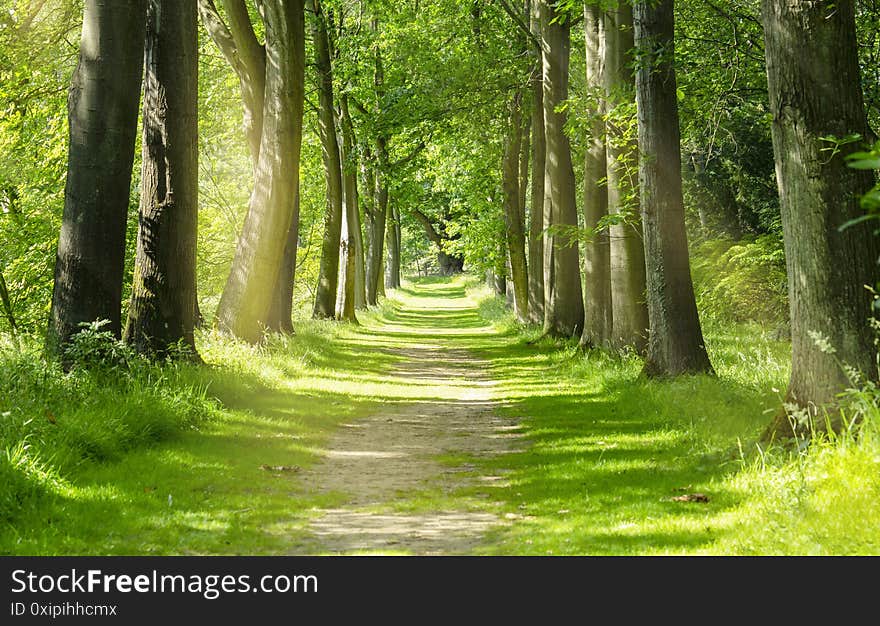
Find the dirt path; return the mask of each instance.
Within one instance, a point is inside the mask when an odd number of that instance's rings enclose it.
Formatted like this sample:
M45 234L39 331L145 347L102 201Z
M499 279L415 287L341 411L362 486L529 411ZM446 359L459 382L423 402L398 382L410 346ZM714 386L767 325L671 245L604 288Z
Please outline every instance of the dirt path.
M428 489L447 493L478 482L502 480L501 476L479 476L469 462L456 466L439 462L438 455L492 456L512 452L518 444L518 427L513 421L495 416L497 405L492 398L493 382L486 374L488 365L462 350L431 343L394 351L406 359L400 370L388 374L418 386L443 385L443 397L391 407L369 418L346 424L332 440L323 460L302 474L303 482L320 491L344 492L348 498L344 507L321 510L309 527L314 539L307 553L391 552L425 555L472 554L489 528L507 522L488 510L437 510L400 513L393 509L421 490Z

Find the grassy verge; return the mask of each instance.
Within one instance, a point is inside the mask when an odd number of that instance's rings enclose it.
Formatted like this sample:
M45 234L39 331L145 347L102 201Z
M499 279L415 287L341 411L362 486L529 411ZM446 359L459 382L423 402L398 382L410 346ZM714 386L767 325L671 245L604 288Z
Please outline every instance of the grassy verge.
M278 553L296 545L311 507L334 496L306 496L297 485L296 472L316 459L316 452L338 423L374 411L377 379L395 360L394 354L372 348L354 327L300 320L295 338L276 337L258 348L207 332L199 337L199 349L208 366L135 364L127 368L97 368L66 373L42 358L36 338L4 338L0 353L0 554L99 554Z
M514 525L496 532L485 552L499 554L880 554L880 449L877 445L877 394L863 393L859 399L869 416L863 431L796 450L759 450L753 442L769 419L767 412L779 406L778 391L785 388L789 366L789 345L769 339L759 327L709 323L704 333L718 377L699 376L657 383L640 376L641 360L631 355L579 354L573 345L543 341L528 345L539 333L526 329L495 347L475 348L476 353L492 361L507 415L520 417L531 446L524 452L497 462L495 469L512 469L508 486L493 493ZM498 301L485 293L480 313L507 332L513 323ZM706 495L708 502L680 501L682 496Z

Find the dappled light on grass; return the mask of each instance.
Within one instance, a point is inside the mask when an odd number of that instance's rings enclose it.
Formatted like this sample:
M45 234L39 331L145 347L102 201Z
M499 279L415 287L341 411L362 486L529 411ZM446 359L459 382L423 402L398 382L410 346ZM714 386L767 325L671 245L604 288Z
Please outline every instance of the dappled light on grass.
M641 376L641 360L632 354L582 353L571 343L539 338L540 330L519 327L494 297L469 278L411 283L362 318L362 327L299 320L295 337L274 336L258 347L207 332L199 337L207 367L176 366L150 369L115 379L106 372L46 375L47 400L57 423L39 421L40 436L61 446L57 458L37 445L12 453L6 485L22 503L0 533L2 552L25 554L286 554L290 553L681 554L877 553L880 549L877 415L864 432L796 451L756 449L755 444L788 374L787 347L758 326L707 324L706 342L719 374L653 382ZM19 377L19 393L26 393L42 374L17 349L5 352L1 365ZM24 429L25 420L12 412L3 427ZM101 426L121 423L127 430L110 431ZM82 395L69 395L71 381Z

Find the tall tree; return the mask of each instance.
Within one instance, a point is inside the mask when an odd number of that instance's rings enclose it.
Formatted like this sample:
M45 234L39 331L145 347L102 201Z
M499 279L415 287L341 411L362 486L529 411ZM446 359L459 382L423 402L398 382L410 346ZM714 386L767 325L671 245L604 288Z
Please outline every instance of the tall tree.
M379 41L374 42L373 69L373 85L375 101L374 121L378 123L379 128L374 138L372 156L367 165L371 169L368 177L372 185L372 199L367 205L366 217L369 234L369 243L366 273L366 288L367 304L372 305L378 304L378 296L384 293L384 249L389 193L388 179L389 169L388 138L385 130L382 126L382 120L385 113L385 70ZM371 30L377 37L379 32L379 22L375 18L371 23Z
M353 296L355 309L364 309L366 305L364 249L360 211L360 196L358 188L358 179L359 161L356 149L356 140L348 103L348 95L343 92L340 96L340 126L342 141L343 185L346 215L348 222L348 236L351 242L346 251L354 258L354 292Z
M227 282L217 311L217 323L219 327L248 341L257 341L261 337L273 300L294 215L299 186L299 163L302 133L304 62L304 13L303 0L262 0L259 4L261 18L265 26L265 85L259 154L254 188ZM223 53L233 57L241 53L235 47ZM214 41L224 41L221 35L215 28Z
M797 0L763 0L763 13L775 159L781 204L788 276L792 337L792 372L786 400L815 411L850 384L841 364L859 369L871 379L876 379L876 354L869 322L872 298L864 286L877 284L878 245L867 224L840 228L862 214L859 199L873 186L871 173L848 168L845 159L859 143L847 143L846 137L868 137L858 61L853 0L805 2ZM786 415L779 415L769 434L791 434L793 428Z
M257 37L246 0L221 0L226 16L225 23L212 0L198 0L200 17L208 33L238 77L244 115L243 125L254 168L255 182L264 174L258 170L264 117L266 74L266 48ZM269 330L281 332L292 332L292 302L299 231L299 199L297 191L290 206L292 213L278 276L271 292L272 300L262 325Z
M141 198L136 257L125 340L142 353L163 356L170 346L182 342L195 354L194 329L196 322L196 259L198 196L198 22L195 0L148 0L145 48L145 66Z
M555 231L552 237L552 285L548 308L545 304L544 331L549 334L568 337L580 334L583 325L584 309L577 238L574 233L578 225L575 184L569 139L565 132L566 114L561 108L568 96L571 21L568 16L557 12L556 4L547 0L540 0L544 82L544 110L546 145L546 179L552 203L550 227Z
M331 44L327 18L320 0L308 0L312 15L310 20L317 73L319 102L318 107L319 127L327 190L321 258L313 315L317 318L334 318L340 255L340 243L342 219L342 177L340 151L336 130L336 123Z
M544 71L540 48L533 47L536 56L529 85L532 93L532 137L531 196L529 204L529 320L534 324L544 325L544 173L546 168L545 157L546 145L544 135ZM531 0L529 15L529 30L535 38L540 37L541 27L537 0Z
M634 100L634 76L631 64L631 54L634 44L632 6L625 0L618 0L616 8L606 12L604 21L606 102L607 174L608 211L618 217L610 229L610 253L612 296L612 345L616 347L630 346L640 352L646 347L649 321L645 298L646 282L644 248L638 211L637 170L638 146L628 127L628 107Z
M545 152L546 148L544 126L543 93L543 67L540 48L533 47L536 57L530 83L532 97L531 120L532 137L531 180L531 192L529 210L529 251L528 255L529 281L529 319L534 324L544 325L544 240ZM540 38L540 22L538 8L538 0L530 0L530 31L535 38Z
M603 118L604 104L603 12L600 6L586 2L584 6L584 22L586 61L586 83L594 108L589 113L589 135L584 164L584 207L585 227L593 232L585 247L584 270L585 286L585 319L581 345L600 347L609 345L612 331L612 315L610 257L610 244L607 227L602 224L608 213L608 194L603 182L606 176L605 124Z
M650 331L645 371L650 376L671 376L712 371L702 334L690 271L682 189L679 115L674 48L674 0L651 1L635 3L635 33L637 52L637 92L640 157L640 184L647 273L647 300L650 324Z
M386 219L386 243L387 255L385 283L385 287L389 289L395 289L400 287L401 283L400 275L401 263L401 239L400 218L399 209L396 202L389 203Z
M121 304L125 247L125 233L142 78L146 0L133 0L127 3L85 0L79 60L72 79L68 103L70 138L63 218L55 266L55 276L47 346L51 352L59 352L79 330L80 324L106 319L110 321L109 331L121 336Z
M521 207L521 186L520 169L522 134L522 92L517 90L511 97L508 109L507 129L504 144L502 165L503 200L506 228L506 238L507 246L506 255L509 260L509 275L513 293L513 301L516 317L522 323L528 322L528 279L525 246L524 217Z

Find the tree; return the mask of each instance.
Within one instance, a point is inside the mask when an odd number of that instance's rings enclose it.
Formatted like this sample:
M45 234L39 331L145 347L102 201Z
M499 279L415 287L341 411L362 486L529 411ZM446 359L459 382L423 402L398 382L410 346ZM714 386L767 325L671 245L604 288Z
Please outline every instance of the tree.
M603 26L605 59L607 163L608 212L616 218L610 229L610 249L612 304L612 346L619 347L629 346L640 352L645 348L648 334L648 314L645 299L646 284L644 250L638 213L638 194L635 161L638 156L638 147L629 127L629 108L634 99L634 77L631 66L630 52L634 48L632 7L624 0L619 0L615 9L606 12Z
M674 376L682 374L713 372L704 344L690 271L681 178L680 133L677 102L678 94L675 71L674 40L674 0L655 1L639 2L635 5L635 35L638 63L636 76L639 132L641 205L647 269L647 300L650 324L650 331L645 371L650 376Z
M343 208L342 170L339 143L336 131L336 122L331 45L326 16L320 0L309 0L312 14L310 22L314 46L315 63L317 72L319 103L319 133L321 141L327 191L327 195L320 267L313 314L315 318L333 318L335 314L340 255L340 243Z
M589 112L589 135L584 164L584 207L585 227L591 231L591 235L585 246L584 262L585 294L585 319L581 342L583 346L609 346L612 333L612 309L610 263L610 244L607 227L603 224L608 212L608 195L603 182L606 177L605 123L602 116L604 111L604 65L602 57L603 13L599 6L586 2L584 6L584 24L586 59L586 81L590 96L595 108Z
M63 218L56 259L54 285L47 345L51 352L60 352L83 323L109 320L109 328L117 337L121 335L121 306L125 245L125 232L142 77L146 2L141 0L125 3L85 0L82 39L78 64L73 76L68 100L69 134L68 168Z
M385 278L385 287L389 289L395 289L401 286L400 271L401 232L400 223L400 214L397 202L389 202L386 219L386 248L388 252L386 265Z
M531 123L532 135L531 182L531 193L529 211L529 245L528 249L529 287L529 319L534 324L543 325L544 321L544 201L545 191L544 187L546 164L545 157L546 145L545 141L543 95L543 67L541 51L538 47L531 47L536 56L530 82L532 98ZM531 0L529 27L533 37L538 38L540 34L540 20L537 0Z
M808 3L791 0L763 0L767 69L773 124L772 130L788 272L792 338L792 372L786 400L809 410L812 416L850 384L841 364L857 369L871 379L876 378L876 352L868 320L872 313L872 297L865 287L877 284L878 246L868 224L844 226L862 214L859 198L873 187L872 173L846 167L846 156L857 149L858 138L869 137L861 87L857 52L853 0ZM787 416L781 414L768 432L769 436L791 434L793 427ZM808 424L798 424L794 430L806 429Z
M345 247L346 261L354 264L352 275L353 280L351 297L354 309L364 309L366 305L364 249L360 211L360 197L358 189L358 170L359 166L354 131L349 109L347 93L342 93L340 97L340 129L342 138L343 186L344 195L347 243ZM348 289L341 290L345 300L349 298Z
M266 38L264 47L259 46L249 21L237 30L230 19L231 32L223 23L210 0L200 0L200 10L209 33L240 76L259 77L259 64L242 63L243 59L260 56L247 52L255 46L264 52L263 63L265 74L258 155L255 170L255 184L229 276L217 312L217 323L220 328L249 341L257 341L261 337L273 302L286 247L290 239L291 225L296 219L299 178L298 173L302 132L304 61L304 21L303 0L262 0L259 4L261 18L265 26ZM228 0L228 8L243 5L243 0ZM227 11L230 17L239 11Z
M509 276L513 286L514 306L517 319L523 323L528 322L528 278L525 248L524 217L521 203L522 189L520 173L520 165L522 150L522 92L517 90L511 97L502 163L503 202L506 226L507 255L510 266Z
M553 269L549 305L545 302L544 331L549 334L568 337L580 334L583 324L584 310L577 239L573 234L578 225L575 184L569 139L565 132L566 114L559 109L568 97L570 45L570 17L556 12L555 5L547 0L540 0L544 86L543 97L546 143L546 166L545 193L549 192L552 204L550 228L557 231L551 237Z
M163 356L169 347L181 342L195 354L194 329L196 321L196 248L198 197L198 24L195 0L148 0L146 32L141 200L135 269L125 339L141 353Z

